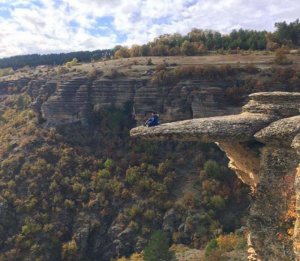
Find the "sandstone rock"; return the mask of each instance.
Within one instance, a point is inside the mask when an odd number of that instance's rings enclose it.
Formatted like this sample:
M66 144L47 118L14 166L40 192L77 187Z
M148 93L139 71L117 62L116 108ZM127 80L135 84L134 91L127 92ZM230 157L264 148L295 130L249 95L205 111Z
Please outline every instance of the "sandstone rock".
M294 229L294 251L296 255L296 257L299 257L300 255L300 163L299 163L295 177L295 181L296 199L296 221ZM300 134L298 134L294 139L292 143L292 147L297 151L298 155L300 155Z
M298 133L300 133L300 116L296 116L288 118L287 118L276 121L271 124L265 128L261 130L255 134L255 138L259 141L263 142L264 143L272 144L277 143L277 145L281 145L290 146L293 140Z
M299 109L300 93L276 92L261 92L259 93L250 94L249 96L251 100L243 108L243 110L253 113L261 113L270 114L282 118L292 116L299 115Z
M55 95L50 97L46 102L42 104L41 109L42 117L47 120L48 125L56 125L70 123L79 122L82 120L79 116L80 112L82 114L88 101L85 97L87 97L87 93L85 96L83 93L85 87L79 88L87 83L88 79L84 77L78 77L66 82L59 84L58 89L55 94Z
M120 256L124 256L128 255L134 251L133 246L135 245L134 243L136 239L136 234L134 230L129 227L127 227L127 228L117 235L117 239L114 240L113 243L115 247L117 255Z
M162 125L149 128L143 126L132 129L130 133L132 137L140 137L146 139L164 140L169 139L196 141L211 142L231 139L235 141L246 141L253 138L253 135L259 130L271 123L274 119L273 115L257 114L245 112L239 115L225 116L188 120L172 123L167 123Z
M297 137L296 135L292 143L292 147L296 149L298 154L300 154L300 134L297 134Z

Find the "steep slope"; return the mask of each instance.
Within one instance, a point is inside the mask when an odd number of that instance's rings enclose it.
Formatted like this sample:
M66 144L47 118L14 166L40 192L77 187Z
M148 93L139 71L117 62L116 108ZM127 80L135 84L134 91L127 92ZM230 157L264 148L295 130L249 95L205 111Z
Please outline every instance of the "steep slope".
M165 230L171 242L184 243L193 247L204 247L215 231L233 231L242 224L242 218L248 203L248 190L235 179L233 173L211 160L222 162L225 156L214 146L207 146L199 143L187 145L179 143L164 144L132 142L128 136L129 129L134 126L127 111L110 108L99 112L91 118L93 124L87 128L77 124L52 128L43 128L38 122L34 113L27 108L30 100L25 101L26 95L7 95L2 103L3 107L0 128L1 149L0 156L0 260L107 260L119 256L126 256L142 250L152 232L158 229ZM202 191L203 195L184 193L180 196L174 197L174 191L183 186L181 175L187 175L191 172L199 173L205 165L213 164L215 170L212 174L207 170L195 178L194 185L197 191ZM196 153L198 157L188 162L189 166L185 169L186 157L191 158ZM230 215L223 215L225 209L230 210ZM211 175L217 175L209 179Z
M239 115L225 116L191 120L165 124L151 128L139 127L131 130L131 136L154 140L176 140L216 142L226 153L230 161L229 165L243 182L247 183L253 188L254 196L249 215L248 224L251 234L250 242L257 252L251 254L251 260L299 260L299 247L298 214L295 228L293 233L293 222L295 210L298 205L298 169L300 158L296 151L298 147L298 141L300 130L300 93L269 92L271 93L257 93L250 95L250 102L243 107L243 113ZM296 178L296 188L293 187ZM295 207L295 197L297 202Z

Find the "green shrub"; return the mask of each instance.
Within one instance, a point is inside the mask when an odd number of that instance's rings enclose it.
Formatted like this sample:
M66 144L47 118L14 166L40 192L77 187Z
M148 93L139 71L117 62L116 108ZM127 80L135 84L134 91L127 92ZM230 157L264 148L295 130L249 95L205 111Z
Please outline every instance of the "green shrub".
M206 257L210 255L212 251L213 251L218 248L218 244L216 239L212 239L207 245L205 249L205 255Z
M147 261L170 261L174 259L174 254L173 252L169 250L169 248L166 235L161 231L157 231L152 234L148 244L144 250L144 260Z
M216 162L212 160L208 160L210 161L205 162L204 166L204 170L206 173L208 177L217 179L218 178L219 178L221 174L221 170L220 167L217 162Z

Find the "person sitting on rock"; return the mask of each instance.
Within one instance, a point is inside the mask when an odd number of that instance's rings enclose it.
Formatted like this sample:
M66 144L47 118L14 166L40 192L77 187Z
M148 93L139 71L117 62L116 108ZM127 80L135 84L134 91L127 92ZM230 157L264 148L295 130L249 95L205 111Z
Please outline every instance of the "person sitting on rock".
M159 116L156 112L152 112L152 116L146 121L145 126L151 127L159 125Z

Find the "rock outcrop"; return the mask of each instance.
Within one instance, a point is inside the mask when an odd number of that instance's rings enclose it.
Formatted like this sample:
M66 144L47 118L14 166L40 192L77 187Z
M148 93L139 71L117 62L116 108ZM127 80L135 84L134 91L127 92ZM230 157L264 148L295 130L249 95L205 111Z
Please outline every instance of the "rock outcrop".
M84 76L73 78L57 84L57 90L48 95L46 99L43 90L53 82L40 83L41 90L36 89L37 81L30 83L30 90L31 96L35 99L33 107L49 125L58 125L79 122L86 124L89 112L96 112L104 108L109 107L123 108L127 105L130 105L135 118L139 124L143 123L149 115L149 112L156 111L160 114L161 122L168 122L178 120L189 119L195 117L206 117L214 115L226 115L240 110L240 107L231 107L226 100L224 89L212 86L208 83L197 81L183 81L173 86L158 86L152 85L149 78L125 78L109 79L101 78L92 80Z
M255 250L251 252L249 259L254 260L300 260L300 172L300 93L271 92L273 93L257 93L250 95L250 102L243 107L243 112L238 115L226 116L189 120L165 124L153 128L137 127L131 131L131 136L145 139L166 140L172 139L179 140L198 140L206 142L216 142L227 155L230 160L230 167L237 173L238 177L253 188L254 195L248 220L248 225L251 232L249 241ZM296 221L293 238L286 231L288 215L294 194L296 197Z
M7 80L1 81L0 79L0 95L3 95L8 94L12 92L20 91L25 87L23 86L27 86L31 79L26 77L22 78L21 78L14 80Z

